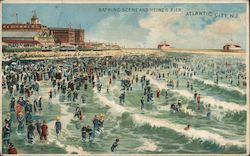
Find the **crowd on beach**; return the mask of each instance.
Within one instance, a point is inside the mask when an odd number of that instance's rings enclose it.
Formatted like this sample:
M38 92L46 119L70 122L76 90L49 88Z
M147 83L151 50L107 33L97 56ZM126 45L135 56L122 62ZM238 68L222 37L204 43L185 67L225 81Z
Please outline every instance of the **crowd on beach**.
M46 115L38 119L36 116L44 115L44 107L45 103L51 105L58 94L61 102L80 102L72 113L77 121L83 122L83 120L92 120L93 125L82 125L81 132L83 142L93 142L98 135L97 134L102 133L105 119L105 114L97 114L91 119L84 119L84 113L79 104L86 103L86 95L81 92L82 88L85 92L90 88L96 89L98 93L105 92L109 93L114 81L120 81L120 90L119 99L120 105L125 107L127 92L133 91L134 84L140 84L142 95L139 102L141 112L144 113L146 104L152 103L161 96L164 95L166 100L170 97L169 92L175 88L184 87L193 94L193 97L196 104L196 111L200 111L202 107L207 107L207 118L211 117L210 105L204 106L201 105L202 96L200 92L201 89L193 86L192 82L188 79L198 75L205 74L211 77L216 85L227 81L229 85L240 87L246 87L246 75L244 66L240 63L233 65L228 62L203 58L194 59L191 63L189 56L164 57L132 56L120 56L116 57L107 57L73 58L62 60L46 60L23 62L22 61L3 63L3 71L2 84L3 94L7 94L9 98L8 103L2 103L9 106L9 112L3 115L4 120L3 125L3 146L8 148L8 153L13 154L18 152L11 141L11 134L16 133L22 135L26 134L27 143L34 144L34 140L37 136L41 142L48 142L49 138L49 130L48 123L53 121L46 121ZM179 98L177 102L169 105L171 112L176 113L182 111L182 102ZM152 87L152 78L157 80L162 79L166 80L165 86L164 90ZM58 116L54 122L54 127L57 138L63 129L62 122ZM46 96L41 94L41 82L46 82L50 87ZM111 147L112 153L118 146L119 138L115 138L115 140ZM192 127L189 124L183 129L188 130ZM100 79L107 77L105 84ZM186 78L184 83L179 82L182 78ZM14 126L17 131L12 131ZM240 69L238 71L233 69Z

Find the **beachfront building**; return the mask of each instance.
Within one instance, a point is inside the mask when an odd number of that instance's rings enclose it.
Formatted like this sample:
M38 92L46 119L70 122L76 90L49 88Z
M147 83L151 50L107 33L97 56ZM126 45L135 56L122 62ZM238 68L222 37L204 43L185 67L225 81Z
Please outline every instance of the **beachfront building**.
M26 39L27 40L20 40L6 39L2 41L2 51L5 52L16 52L33 51L38 51L42 49L43 45L39 42L34 40L30 40Z
M15 52L26 51L39 50L41 49L43 45L39 42L38 38L39 33L35 31L23 31L25 32L19 31L3 31L2 34L2 42L5 43L2 48L3 52Z
M38 31L36 32L42 31L46 31L48 32L49 30L47 26L40 24L38 17L35 15L33 15L30 21L31 22L21 23L20 22L16 23L2 24L2 30L5 31L26 31L24 32L31 31Z
M39 20L36 14L34 14L31 18L30 22L23 23L17 22L19 23L2 24L2 28L3 32L23 32L27 33L32 32L37 32L50 33L50 31L48 27L44 25L40 24Z
M3 43L4 43L3 46L14 47L12 48L16 47L23 48L28 47L41 48L41 46L42 46L40 42L33 40L4 40Z
M37 15L35 13L31 18L29 22L25 23L21 23L16 21L15 23L5 24L2 25L3 34L2 37L3 43L4 41L6 45L3 49L4 52L10 51L12 50L8 50L9 46L13 50L13 48L24 48L20 51L28 51L23 47L41 47L41 51L51 51L55 50L66 51L89 50L117 50L121 48L119 45L110 43L91 42L85 43L84 40L84 29L79 29L68 27L69 28L49 27L41 24ZM20 50L14 50L15 51L19 51Z
M110 44L106 44L106 49L113 50L117 50L121 49L121 47L115 43L116 44L108 43Z
M84 30L82 29L63 28L49 28L50 31L54 36L56 43L62 45L67 46L72 45L76 45L83 46L84 44Z
M48 49L50 50L54 48L52 47L63 46L83 46L84 44L84 31L83 29L61 28L50 28L40 23L39 19L36 14L35 14L31 17L30 22L24 23L17 22L8 24L3 24L2 27L2 40L8 45L6 46L16 47L20 46L23 47L23 46L28 44L30 46L35 45L33 46L41 45L44 49Z
M164 42L163 42L159 44L158 45L158 49L163 50L170 49L171 48L170 44L167 44L165 40Z
M229 52L230 51L237 51L242 50L241 46L238 44L231 43L227 43L227 44L223 46L223 51Z
M25 23L21 23L17 22L18 23L4 24L2 26L2 41L7 44L4 50L6 50L16 48L14 51L20 51L18 50L25 51L30 49L28 48L34 48L50 46L54 46L55 44L54 37L47 26L40 24L38 17L37 17L35 13L31 18L30 22Z
M44 31L3 31L2 34L2 39L5 43L5 41L11 42L10 41L20 40L19 41L25 40L29 40L38 42L42 45L48 45L53 46L55 43L53 35L51 33Z
M92 42L88 41L90 42L85 42L84 46L86 49L93 50L117 50L121 49L121 47L115 43L116 44L108 43Z

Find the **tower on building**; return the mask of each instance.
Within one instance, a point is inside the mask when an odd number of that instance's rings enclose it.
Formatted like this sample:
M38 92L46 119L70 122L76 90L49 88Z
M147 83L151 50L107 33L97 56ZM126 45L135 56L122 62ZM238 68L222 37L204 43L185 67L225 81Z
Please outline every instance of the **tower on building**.
M34 13L31 19L31 24L39 24L39 20L36 14L37 13Z

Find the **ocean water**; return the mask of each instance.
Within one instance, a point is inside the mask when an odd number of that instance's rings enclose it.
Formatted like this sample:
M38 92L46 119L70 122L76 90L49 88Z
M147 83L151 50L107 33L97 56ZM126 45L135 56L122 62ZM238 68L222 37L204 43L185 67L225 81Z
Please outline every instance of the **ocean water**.
M246 119L247 115L246 94L246 88L241 86L231 85L225 80L221 80L219 84L215 84L213 78L209 77L209 72L213 72L213 68L207 64L212 63L224 65L222 60L235 64L232 68L242 72L246 69L236 64L244 64L244 58L236 57L238 58L225 56L216 58L204 55L186 54L182 54L189 57L189 62L182 63L185 65L194 66L206 66L206 72L202 73L198 68L196 77L184 77L180 78L180 85L178 88L170 89L168 99L165 98L165 91L167 90L166 79L157 79L155 75L146 74L146 70L136 74L140 75L146 75L146 79L150 80L150 84L155 94L155 89L161 89L161 94L159 98L154 97L154 102L149 103L145 102L145 111L142 113L140 109L140 100L143 94L140 82L133 84L133 90L126 93L125 105L119 104L119 96L121 92L120 83L121 78L126 77L125 73L121 72L121 76L117 80L112 82L109 93L106 92L106 87L108 83L109 76L100 77L100 81L103 85L102 93L98 93L96 88L88 87L87 91L81 89L81 93L86 94L86 103L82 104L79 100L75 102L59 101L59 93L52 101L53 104L48 104L48 91L52 85L45 82L40 83L41 92L39 96L44 96L44 113L40 115L35 115L35 119L47 119L49 127L49 139L48 144L42 143L38 143L38 136L36 136L35 145L27 145L26 134L20 137L14 131L10 138L20 153L78 153L80 154L93 153L104 154L111 153L110 148L116 138L120 139L119 145L114 153L119 154L132 154L136 153L149 154L181 154L185 153L206 154L212 153L221 154L241 154L246 153ZM101 113L105 114L104 130L102 134L97 135L93 143L87 141L83 142L81 138L81 129L83 125L92 125L93 116ZM192 82L194 90L201 94L201 111L197 110L192 91L186 88L187 79ZM84 114L84 118L82 122L73 118L73 112L79 103ZM63 130L57 139L54 128L54 124L57 116L61 119ZM174 113L170 112L170 105L177 102L178 100L182 100L182 111ZM9 97L3 93L3 117L8 110ZM171 72L172 69L166 69L160 66L156 69L152 67L147 69L150 73L154 71L160 72ZM209 103L211 106L211 119L206 116L207 112L206 107ZM169 57L178 56L182 56L181 54L169 53ZM187 131L183 129L190 123L191 129ZM167 79L176 79L176 76L171 76ZM220 71L227 70L221 67ZM2 151L6 151L5 147Z

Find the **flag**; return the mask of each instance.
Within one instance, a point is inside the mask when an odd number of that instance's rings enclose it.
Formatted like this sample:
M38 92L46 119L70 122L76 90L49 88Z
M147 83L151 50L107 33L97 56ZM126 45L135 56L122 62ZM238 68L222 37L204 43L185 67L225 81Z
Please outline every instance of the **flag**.
M71 23L70 24L69 22L68 27L71 28Z
M32 10L33 15L36 15L36 10Z
M18 15L16 12L13 12L12 16L15 17Z

